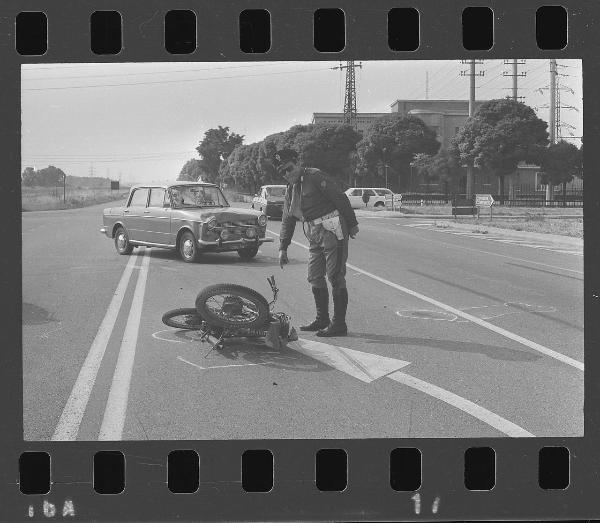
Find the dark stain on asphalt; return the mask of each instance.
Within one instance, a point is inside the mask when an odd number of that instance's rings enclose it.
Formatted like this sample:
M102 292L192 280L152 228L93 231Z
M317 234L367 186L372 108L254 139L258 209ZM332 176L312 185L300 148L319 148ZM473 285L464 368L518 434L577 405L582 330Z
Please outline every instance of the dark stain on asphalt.
M57 321L47 310L41 307L34 304L24 302L22 306L22 323L25 325L39 325Z
M499 346L484 344L473 342L439 339L406 337L377 334L351 332L347 335L351 338L357 338L365 340L369 343L383 344L405 346L417 346L438 349L446 351L468 353L477 353L482 354L496 360L513 361L536 361L543 357L535 353Z
M579 277L543 269L537 267L533 267L514 263L510 262L506 262L506 264L534 271L546 273L555 276L560 276L566 278L577 280L583 282L583 277Z
M499 303L503 303L507 301L496 296L474 290L468 287L440 278L435 277L425 273L409 269L408 272L421 276L425 278L439 282L444 284L450 286ZM578 330L583 330L583 327L569 321L553 315L524 308L522 308L523 312L527 312L550 320L555 323L559 323Z

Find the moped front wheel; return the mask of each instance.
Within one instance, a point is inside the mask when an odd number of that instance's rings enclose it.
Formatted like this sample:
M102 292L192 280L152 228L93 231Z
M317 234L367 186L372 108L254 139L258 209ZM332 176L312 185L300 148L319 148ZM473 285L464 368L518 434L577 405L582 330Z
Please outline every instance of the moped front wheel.
M171 310L163 314L162 318L162 322L168 326L179 329L196 330L201 330L202 326L202 319L195 308L181 308L177 309Z

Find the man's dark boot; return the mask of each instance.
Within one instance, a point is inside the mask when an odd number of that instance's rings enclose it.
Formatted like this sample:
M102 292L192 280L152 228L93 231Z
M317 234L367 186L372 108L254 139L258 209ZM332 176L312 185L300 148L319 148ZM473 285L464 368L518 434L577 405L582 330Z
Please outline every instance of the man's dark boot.
M332 322L325 328L317 332L317 336L324 337L328 337L343 336L347 335L347 326L345 320L348 302L348 293L346 288L333 289L334 314Z
M316 307L316 319L308 325L300 326L300 330L305 331L318 331L327 327L330 323L329 314L329 295L327 287L323 288L312 287L312 290Z

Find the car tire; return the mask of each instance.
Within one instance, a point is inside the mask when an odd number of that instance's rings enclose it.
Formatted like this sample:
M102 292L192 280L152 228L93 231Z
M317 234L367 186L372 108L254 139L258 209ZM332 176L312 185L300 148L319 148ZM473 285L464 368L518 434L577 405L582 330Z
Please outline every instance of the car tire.
M125 228L120 225L115 232L114 240L115 247L119 255L128 255L132 253L133 249L133 245L130 243L128 234Z
M385 206L385 203L381 202L376 202L374 205L375 208L380 208Z
M252 246L254 247L249 247L241 249L238 249L237 252L239 256L242 260L251 260L257 255L259 248L258 246Z
M179 253L183 261L187 263L193 263L198 261L199 257L199 250L197 242L195 237L191 231L186 231L181 235L178 246Z

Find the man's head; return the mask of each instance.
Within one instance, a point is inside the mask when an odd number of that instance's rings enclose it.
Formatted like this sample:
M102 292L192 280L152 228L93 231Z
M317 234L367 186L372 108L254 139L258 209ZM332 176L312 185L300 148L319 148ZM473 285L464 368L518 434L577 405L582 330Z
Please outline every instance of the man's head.
M298 162L298 153L292 149L281 149L275 153L275 158L277 165L277 170L280 175L285 178L288 183L294 183L299 175Z

